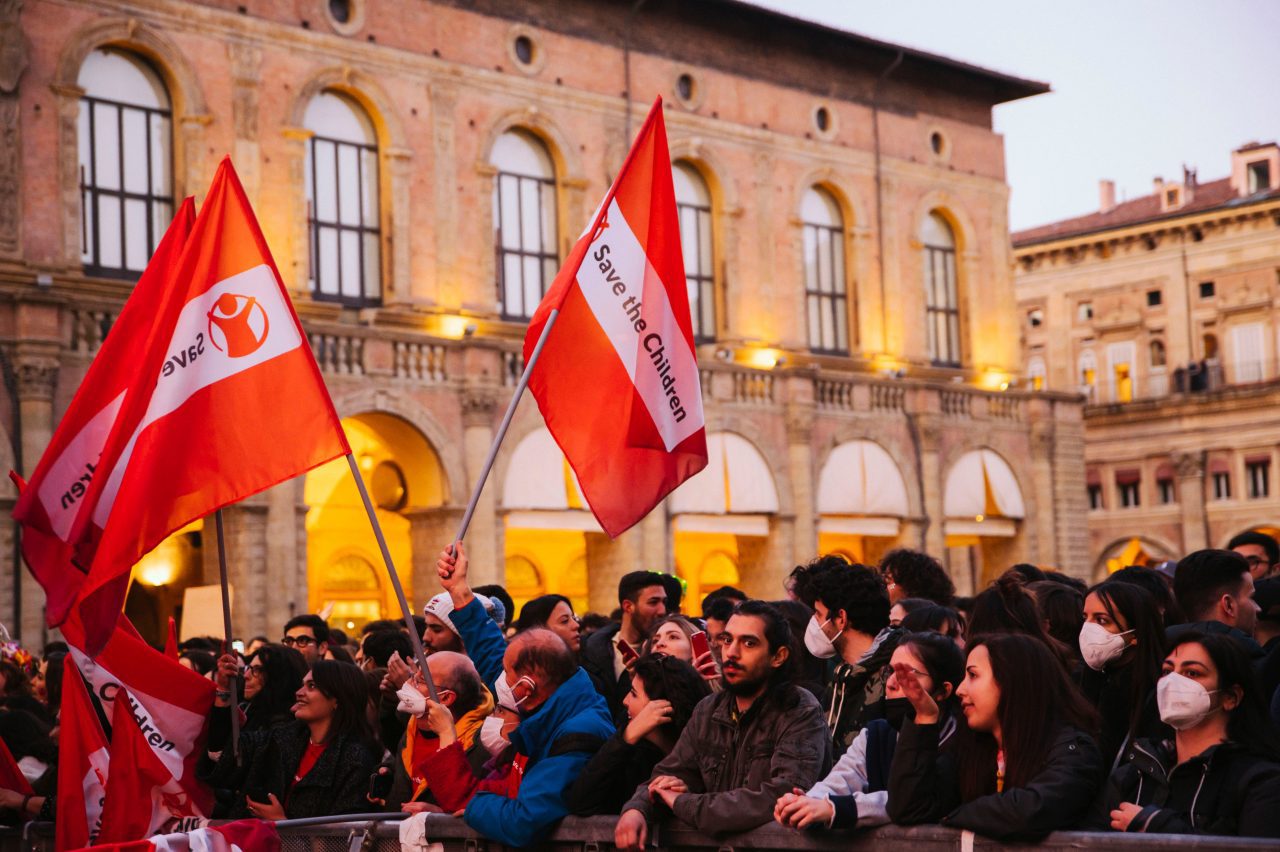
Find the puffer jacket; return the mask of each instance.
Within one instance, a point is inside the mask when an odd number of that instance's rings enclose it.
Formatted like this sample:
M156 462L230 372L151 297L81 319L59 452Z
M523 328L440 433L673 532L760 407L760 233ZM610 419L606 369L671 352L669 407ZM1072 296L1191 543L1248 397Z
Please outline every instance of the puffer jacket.
M830 736L819 703L809 692L789 684L772 687L741 716L737 715L735 695L725 690L700 701L671 753L654 767L651 778L669 774L683 780L689 791L675 799L673 815L707 835L714 835L751 830L772 820L776 799L796 788L807 789L828 771L831 765ZM646 781L640 785L623 810L638 810L647 818L655 816Z
M1053 831L1074 828L1086 817L1105 774L1100 753L1093 738L1068 724L1058 729L1043 769L1026 785L982 796L960 803L956 754L939 750L940 723L918 725L908 719L898 737L890 775L888 813L893 822L903 825L938 822L996 839L1038 841Z
M1280 838L1280 764L1249 752L1244 746L1229 741L1210 748L1179 765L1174 740L1136 740L1123 756L1123 762L1111 775L1090 821L1093 829L1109 828L1111 811L1124 801L1143 807L1130 823L1127 832L1221 835Z

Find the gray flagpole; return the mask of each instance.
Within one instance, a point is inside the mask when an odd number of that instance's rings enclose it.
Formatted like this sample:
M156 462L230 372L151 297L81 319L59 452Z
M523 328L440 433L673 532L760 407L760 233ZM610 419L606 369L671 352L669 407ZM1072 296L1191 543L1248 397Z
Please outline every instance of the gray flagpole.
M215 513L216 535L217 540L224 629L224 654L232 653L232 628L227 565L222 511L220 507ZM238 700L240 677L236 675L230 679L231 699L230 703L232 752L237 765L240 761L239 739L240 727Z

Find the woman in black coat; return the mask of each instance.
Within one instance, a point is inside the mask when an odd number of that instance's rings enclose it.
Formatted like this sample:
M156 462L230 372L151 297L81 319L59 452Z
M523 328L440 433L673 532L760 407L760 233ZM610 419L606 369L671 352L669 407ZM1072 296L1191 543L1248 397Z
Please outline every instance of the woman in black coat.
M1132 832L1280 837L1280 747L1246 652L1230 636L1189 632L1179 636L1165 658L1157 695L1161 717L1175 729L1174 738L1137 740L1123 753L1121 765L1111 774L1093 820L1093 827Z
M586 765L565 797L571 813L580 816L618 813L640 784L649 780L653 767L671 751L698 703L712 692L706 682L688 662L665 654L646 654L636 661L632 670L631 689L623 701L630 721L601 747Z
M1074 827L1086 816L1104 774L1097 746L1089 732L1095 727L1095 716L1044 642L1021 634L977 636L970 644L964 679L957 691L966 725L951 738L945 751L939 748L939 707L923 688L911 666L895 664L895 678L915 709L915 719L905 721L897 742L890 773L887 813L896 824L940 823L998 839L1038 841L1051 832Z
M241 761L238 767L229 748L224 750L210 779L212 785L236 791L231 802L230 818L257 817L268 819L299 818L365 812L373 808L367 797L370 778L380 762L382 751L370 727L366 713L368 693L363 673L354 664L319 659L304 678L292 709L295 721L245 732L240 737Z

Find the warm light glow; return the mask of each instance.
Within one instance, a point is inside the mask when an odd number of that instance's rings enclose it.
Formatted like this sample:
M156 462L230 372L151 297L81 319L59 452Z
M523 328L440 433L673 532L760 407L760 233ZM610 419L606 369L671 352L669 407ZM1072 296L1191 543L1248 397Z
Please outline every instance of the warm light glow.
M785 362L785 358L781 350L770 348L753 348L738 351L741 362L756 369L770 370Z
M975 516L975 521L980 523L984 521L984 515L980 514Z
M981 387L988 390L998 390L1002 391L1007 390L1013 377L1008 373L994 368L983 371L978 382Z
M361 469L365 474L369 473L374 469L376 460L372 454L368 453L360 454L359 463Z
M471 320L467 317L455 315L439 315L436 319L436 333L440 336L456 340L461 339L468 334L469 326L474 332L474 327Z
M181 568L181 547L175 539L171 538L165 540L137 563L134 570L136 579L147 586L156 587L168 585L176 580Z

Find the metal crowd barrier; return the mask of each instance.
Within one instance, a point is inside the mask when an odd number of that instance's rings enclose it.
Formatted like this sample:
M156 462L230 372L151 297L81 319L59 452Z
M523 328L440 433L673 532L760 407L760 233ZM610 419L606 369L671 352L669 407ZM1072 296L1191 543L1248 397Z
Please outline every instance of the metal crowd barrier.
M941 826L885 827L861 831L796 831L772 824L746 833L710 838L678 824L659 826L649 844L659 852L717 852L801 850L807 852L963 852L1004 848L1034 848L1051 852L1065 852L1087 848L1171 852L1198 850L1276 850L1280 845L1275 839L1248 839L1214 836L1065 832L1054 833L1039 844L1006 844ZM400 852L398 814L371 814L286 821L278 824L283 852ZM615 816L565 819L551 837L537 848L549 852L613 852ZM442 845L446 852L505 852L502 844L484 838L458 818L435 814L428 817L427 838ZM53 825L30 824L22 829L0 829L0 852L53 852Z

